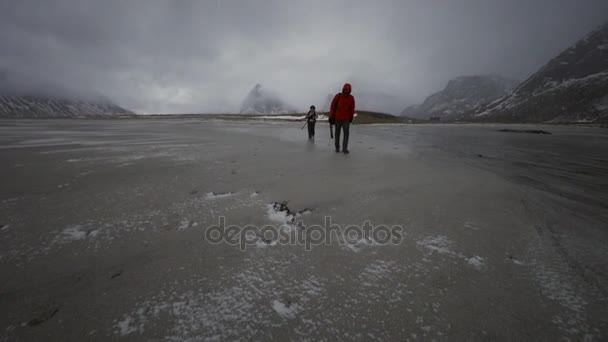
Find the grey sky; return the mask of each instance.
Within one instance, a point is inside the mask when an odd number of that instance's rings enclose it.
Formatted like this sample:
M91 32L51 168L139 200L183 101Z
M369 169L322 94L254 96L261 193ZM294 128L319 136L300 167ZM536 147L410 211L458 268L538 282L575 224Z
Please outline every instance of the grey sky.
M121 105L139 112L236 112L249 90L258 82L279 93L289 102L303 109L324 99L331 92L337 92L344 80L353 80L353 93L362 88L401 96L406 104L420 101L427 95L443 87L450 78L467 74L494 73L514 78L523 79L588 32L608 19L608 0L515 0L309 1L203 0L199 1L109 0L88 1L84 0L12 1L0 2L0 77L4 76L3 86L25 89L55 88L54 91L102 94Z

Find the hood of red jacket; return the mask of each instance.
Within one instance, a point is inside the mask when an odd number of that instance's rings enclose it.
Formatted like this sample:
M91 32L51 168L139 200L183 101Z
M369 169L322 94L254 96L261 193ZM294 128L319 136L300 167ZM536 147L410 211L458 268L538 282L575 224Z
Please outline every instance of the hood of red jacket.
M352 91L352 88L350 83L345 83L342 90L343 92L348 91Z

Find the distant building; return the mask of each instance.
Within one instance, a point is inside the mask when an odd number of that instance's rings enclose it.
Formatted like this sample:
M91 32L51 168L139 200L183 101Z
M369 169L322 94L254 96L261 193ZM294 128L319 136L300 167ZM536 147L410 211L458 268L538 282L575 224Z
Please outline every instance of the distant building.
M441 121L441 117L436 116L434 117L430 117L429 121L432 122L439 122Z

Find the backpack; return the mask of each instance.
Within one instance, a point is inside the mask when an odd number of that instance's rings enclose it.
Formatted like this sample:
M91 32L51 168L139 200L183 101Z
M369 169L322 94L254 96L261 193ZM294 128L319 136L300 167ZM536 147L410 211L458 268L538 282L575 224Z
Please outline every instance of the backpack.
M334 114L334 118L331 118L331 116L328 120L330 124L335 124L335 116L339 103L339 102L341 98L341 93L338 93L338 99L335 104L333 108L332 107Z

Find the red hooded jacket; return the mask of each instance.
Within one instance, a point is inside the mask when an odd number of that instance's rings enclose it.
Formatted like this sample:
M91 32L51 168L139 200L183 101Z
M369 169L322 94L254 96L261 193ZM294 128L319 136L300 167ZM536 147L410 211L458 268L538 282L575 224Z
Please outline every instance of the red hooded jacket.
M329 115L330 118L334 118L337 120L350 120L354 117L355 109L355 100L353 96L349 94L345 94L345 91L350 91L352 86L348 83L345 83L343 87L343 92L335 95L331 103Z

